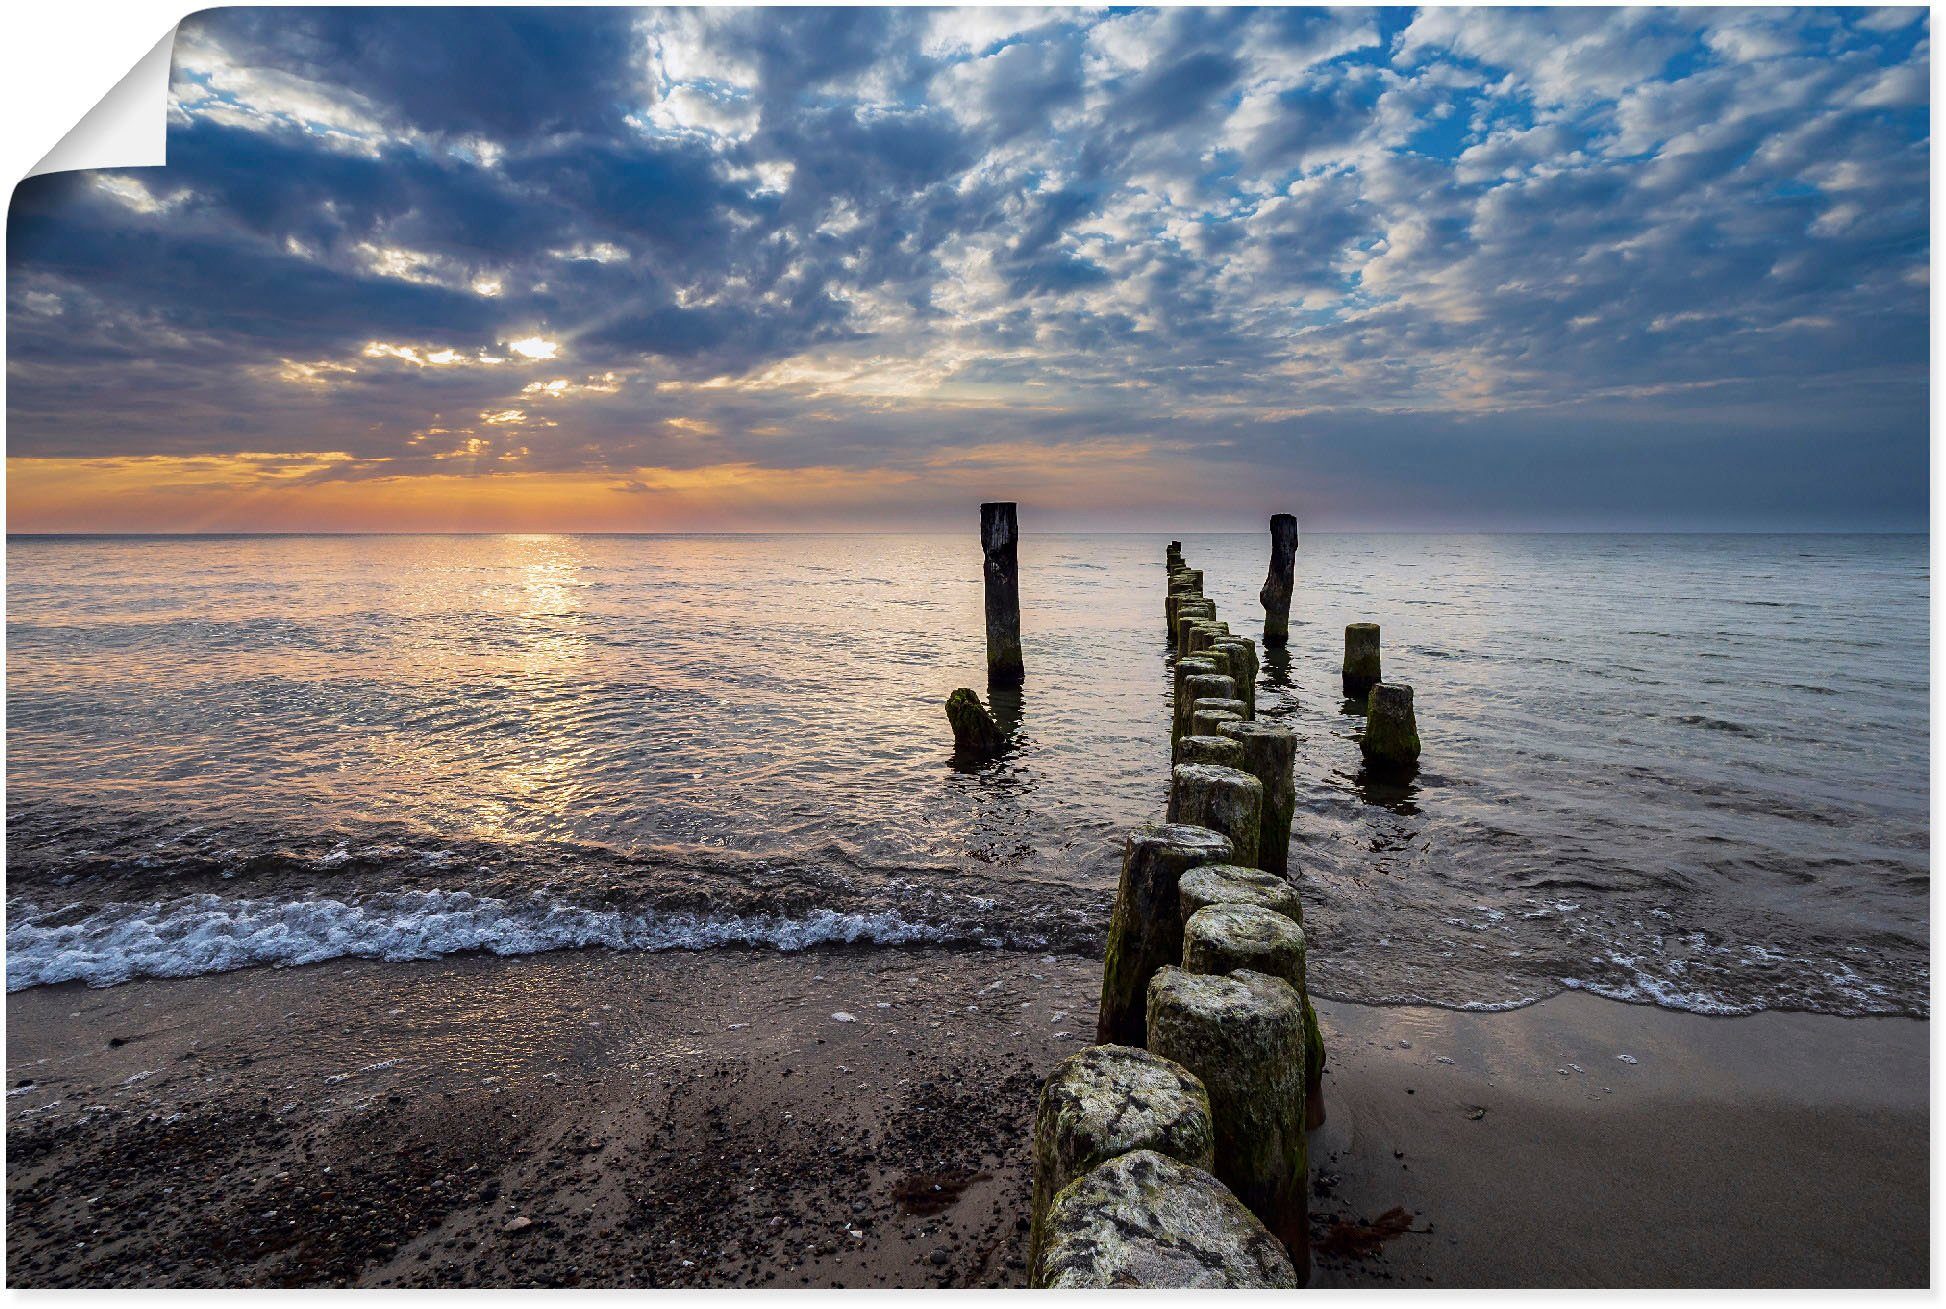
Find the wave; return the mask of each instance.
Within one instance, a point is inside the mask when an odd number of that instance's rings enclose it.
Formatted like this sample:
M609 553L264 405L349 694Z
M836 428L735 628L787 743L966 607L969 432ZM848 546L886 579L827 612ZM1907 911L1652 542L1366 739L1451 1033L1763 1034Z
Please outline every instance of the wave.
M101 988L140 977L183 977L263 965L295 966L348 957L408 961L476 951L509 956L592 946L635 951L691 950L742 946L794 951L826 944L931 945L1020 949L1048 949L1046 936L1017 928L995 931L982 924L917 922L894 911L848 912L821 908L796 915L699 913L589 908L537 895L516 899L483 896L460 889L387 893L351 901L322 897L295 900L238 899L205 893L167 902L109 904L71 922L39 921L33 908L15 907L7 935L7 991L77 980Z

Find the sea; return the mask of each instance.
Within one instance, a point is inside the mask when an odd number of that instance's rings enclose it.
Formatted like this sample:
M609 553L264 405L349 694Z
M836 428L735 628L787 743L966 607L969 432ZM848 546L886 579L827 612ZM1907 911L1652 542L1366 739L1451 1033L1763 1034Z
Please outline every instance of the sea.
M942 534L10 537L6 549L6 971L9 990L369 957L412 962L468 951L869 949L923 944L970 950L1100 950L1128 830L1162 818L1170 778L1164 534L1026 534L1019 547L1026 685L996 703L1014 732L1003 758L956 765L942 702L960 685L985 693L980 544L970 524ZM1300 541L1287 654L1263 660L1257 707L1297 734L1293 875L1304 897L1313 992L1344 1001L1497 1009L1571 990L1716 1015L1789 1008L1845 1015L1929 1013L1928 540L1924 535L1307 535ZM1424 757L1407 782L1368 778L1357 746L1363 720L1338 685L1344 626L1381 624L1385 678L1414 686ZM1179 535L1232 630L1260 637L1266 534Z

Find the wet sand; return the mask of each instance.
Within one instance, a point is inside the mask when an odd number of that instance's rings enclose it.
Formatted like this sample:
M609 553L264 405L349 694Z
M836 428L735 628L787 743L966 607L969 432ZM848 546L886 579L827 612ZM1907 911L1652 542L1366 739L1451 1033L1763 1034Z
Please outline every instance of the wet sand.
M1024 1284L1027 1137L1041 1077L1091 1038L1100 962L1082 956L881 949L633 954L593 951L404 964L353 962L86 989L38 988L8 996L8 1279L11 1286L1010 1286ZM1477 1286L1926 1285L1929 1279L1927 1023L1782 1014L1717 1020L1570 995L1506 1014L1323 1005L1330 1121L1313 1137L1315 1284ZM1409 1215L1409 1229L1379 1240L1392 1209Z

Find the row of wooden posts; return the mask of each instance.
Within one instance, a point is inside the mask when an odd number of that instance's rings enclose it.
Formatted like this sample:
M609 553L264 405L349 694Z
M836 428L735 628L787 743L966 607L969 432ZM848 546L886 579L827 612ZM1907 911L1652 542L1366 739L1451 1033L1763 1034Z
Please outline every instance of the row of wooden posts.
M1048 1287L1294 1287L1309 1277L1307 1131L1323 1120L1323 1043L1307 992L1301 904L1286 867L1293 812L1295 739L1288 728L1256 718L1257 644L1231 631L1172 541L1165 612L1175 653L1171 787L1166 822L1138 828L1127 838L1104 966L1096 1045L1062 1062L1044 1084L1035 1126L1030 1266L1033 1284ZM1272 565L1263 591L1266 647L1286 640L1296 522L1281 514L1273 523Z
M1172 776L1166 822L1140 827L1127 837L1105 960L1096 1044L1061 1063L1045 1082L1034 1128L1030 1280L1043 1287L1293 1287L1309 1277L1307 1132L1323 1123L1324 1045L1308 992L1302 907L1287 864L1295 800L1295 738L1287 727L1256 718L1257 643L1223 623L1176 541L1169 544L1165 614L1173 651ZM1376 626L1355 623L1346 633L1345 693L1366 701L1368 768L1409 767L1395 752L1419 753L1410 690L1380 682ZM1011 504L982 505L990 685L1018 686L1024 671L1020 655L1015 514ZM1261 593L1266 649L1286 644L1297 538L1295 518L1280 514L1271 520L1271 568ZM1002 736L973 692L962 688L946 706L960 753L992 753ZM1382 714L1388 724L1392 754L1372 752L1372 727Z
M1229 700L1243 700L1244 720L1253 719L1258 665L1254 644L1223 629L1217 634L1180 632L1182 617L1214 619L1214 603L1202 595L1202 571L1181 566L1180 543L1169 544L1170 587L1165 606L1168 634L1177 651L1173 737L1177 762L1223 763L1229 753L1212 734L1236 707ZM1360 743L1368 770L1381 775L1411 772L1421 754L1411 686L1381 681L1380 628L1363 621L1346 626L1342 681L1344 694L1364 706L1367 726ZM983 502L980 513L989 689L1017 688L1025 678L1019 602L1017 510L1012 502ZM1287 646L1298 532L1294 515L1278 514L1270 518L1271 562L1259 597L1264 609L1263 642L1267 650ZM954 691L946 706L958 756L971 759L989 758L1005 747L1005 734L970 687ZM1232 677L1231 696L1211 695L1216 683L1186 683L1185 675ZM1198 655L1218 664L1214 670L1183 662L1183 655ZM1185 735L1194 736L1185 759L1180 742ZM1283 873L1281 844L1273 857ZM1199 707L1202 698L1224 702Z

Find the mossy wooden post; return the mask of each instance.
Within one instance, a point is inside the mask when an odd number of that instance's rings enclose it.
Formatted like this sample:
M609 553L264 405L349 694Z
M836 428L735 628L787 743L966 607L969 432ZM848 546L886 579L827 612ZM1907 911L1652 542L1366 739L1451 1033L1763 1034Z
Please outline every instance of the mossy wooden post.
M1178 655L1173 668L1174 692L1173 700L1177 704L1181 704L1184 692L1184 683L1189 676L1200 675L1219 675L1215 661L1198 656Z
M1413 689L1406 684L1380 682L1369 689L1367 704L1367 721L1361 747L1368 769L1394 773L1408 772L1415 767L1421 752L1421 743L1417 732Z
M1198 866L1179 878L1179 905L1185 922L1197 911L1213 904L1250 904L1269 909L1302 924L1302 910L1297 888L1284 878L1259 869L1232 864Z
M1191 717L1195 701L1202 698L1234 699L1235 684L1232 678L1212 673L1191 673L1182 679L1176 703L1171 741L1191 733Z
M1228 636L1229 632L1227 623L1210 618L1190 623L1189 628L1189 652L1199 653L1212 647L1215 642Z
M1150 1150L1136 1150L1102 1163L1060 1192L1050 1204L1041 1259L1030 1270L1031 1287L1064 1290L1147 1289L1295 1289L1301 1280L1286 1250L1251 1211L1209 1173Z
M959 688L948 698L945 708L955 739L955 755L963 760L976 760L990 758L999 753L1005 743L1004 734L976 693L969 688Z
M1215 1173L1286 1246L1302 1281L1309 1276L1307 1147L1304 1122L1305 1038L1302 1001L1298 991L1282 978L1242 968L1227 975L1198 975L1171 966L1157 972L1151 982L1148 1009L1148 1048L1200 1077L1209 1095L1215 1132Z
M1326 1057L1314 1009L1308 995L1305 935L1296 917L1259 903L1213 903L1189 913L1185 907L1183 968L1192 973L1223 974L1244 968L1282 978L1296 988L1302 1001L1305 1037L1305 1129L1316 1130L1325 1120L1321 1081Z
M1342 668L1342 684L1345 697L1363 702L1371 687L1381 681L1380 628L1376 623L1352 623L1345 628L1345 650Z
M1224 726L1229 723L1245 721L1243 713L1245 706L1240 699L1222 699L1205 697L1196 701L1191 708L1190 735L1213 736L1222 735Z
M1240 769L1243 762L1242 750L1235 742L1224 736L1191 734L1178 738L1172 763L1200 763Z
M1202 599L1202 574L1200 570L1180 569L1171 573L1165 603L1165 612L1168 624L1168 633L1173 643L1175 639L1179 607L1186 601Z
M990 502L981 504L981 538L984 558L985 608L989 684L995 686L1017 686L1025 679L1021 648L1017 550L1018 534L1015 503Z
M1179 903L1185 925L1201 909L1214 905L1252 905L1280 914L1303 926L1302 907L1296 887L1280 875L1237 865L1203 865L1189 871L1179 881ZM1306 1042L1306 1126L1313 1131L1326 1120L1321 1078L1328 1059L1314 1007L1308 995L1308 980L1296 982L1304 1003Z
M1148 1149L1205 1171L1213 1166L1213 1132L1207 1095L1199 1079L1180 1066L1135 1047L1100 1044L1063 1059L1043 1084L1032 1139L1033 1176L1030 1227L1029 1267L1037 1264L1043 1243L1046 1211L1056 1193L1103 1162L1138 1149Z
M1262 805L1262 787L1255 777L1239 770L1198 764L1181 764L1174 766L1168 810L1168 822L1199 825L1227 836L1235 852L1232 859L1204 862L1234 862L1252 867L1258 863L1257 845Z
M1182 873L1201 864L1232 862L1235 848L1228 838L1208 827L1173 823L1138 827L1126 837L1120 881L1110 923L1097 1025L1097 1041L1106 1044L1142 1045L1144 1040L1147 984L1155 969L1180 961L1181 932L1177 885Z
M1216 610L1213 602L1199 596L1179 598L1176 608L1175 629L1176 646L1179 652L1187 652L1191 627L1199 623L1215 620Z
M1268 649L1287 646L1289 609L1294 585L1294 559L1298 542L1297 522L1292 514L1276 514L1269 520L1272 548L1267 578L1260 592L1260 600L1265 610L1264 644Z
M1289 876L1288 855L1295 805L1294 763L1295 737L1291 730L1279 724L1254 721L1224 724L1215 730L1237 742L1244 753L1243 770L1258 779L1264 789L1257 863L1266 871L1279 876Z
M1254 718L1256 703L1255 695L1258 670L1258 663L1255 643L1248 638L1234 635L1226 635L1215 641L1210 647L1208 653L1226 652L1229 666L1225 671L1238 682L1239 698L1245 701L1249 711L1245 714L1245 718Z

